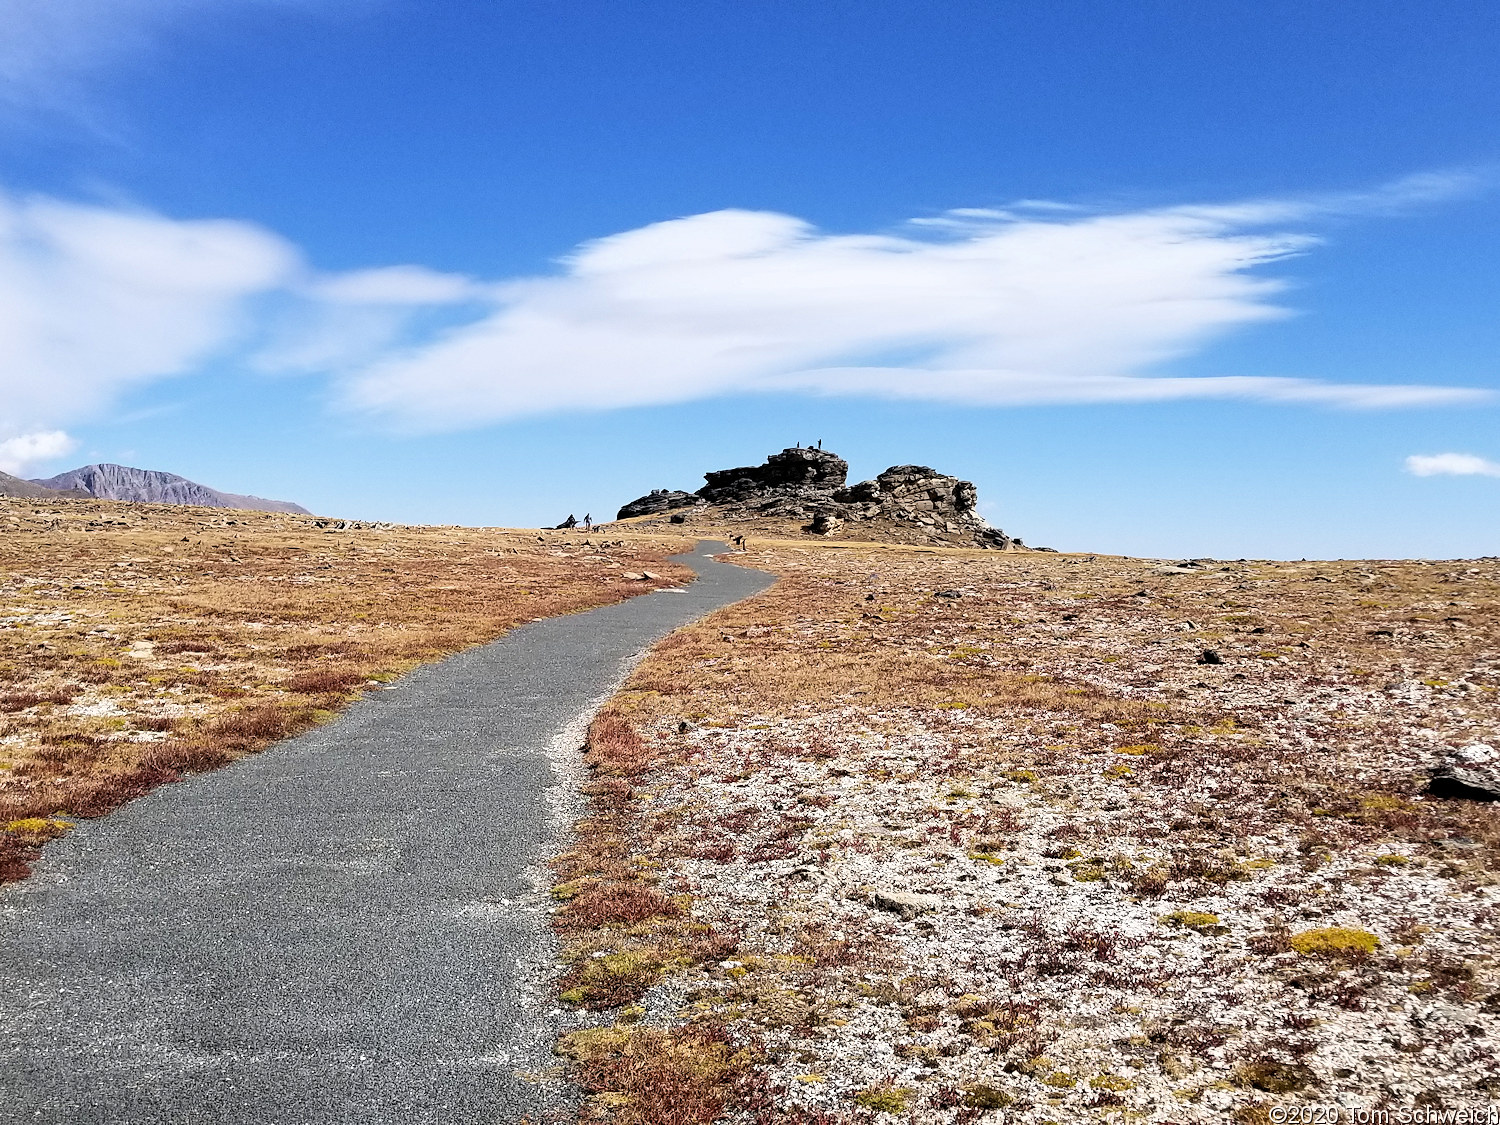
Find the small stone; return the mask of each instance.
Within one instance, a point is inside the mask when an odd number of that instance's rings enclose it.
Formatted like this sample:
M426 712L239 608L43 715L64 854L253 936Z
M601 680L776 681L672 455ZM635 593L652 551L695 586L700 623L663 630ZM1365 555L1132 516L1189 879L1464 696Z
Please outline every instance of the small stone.
M910 920L921 914L937 910L942 904L942 900L936 896L916 894L911 892L895 890L878 890L872 893L871 899L876 908L898 914L904 920Z
M1219 665L1223 664L1223 660L1220 654L1216 650L1210 649L1205 649L1197 659L1197 664L1210 665Z

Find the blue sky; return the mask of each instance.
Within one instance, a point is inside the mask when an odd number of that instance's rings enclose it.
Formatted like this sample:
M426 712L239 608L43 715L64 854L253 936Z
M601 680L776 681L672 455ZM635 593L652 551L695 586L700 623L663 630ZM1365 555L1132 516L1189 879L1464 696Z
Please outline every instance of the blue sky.
M1465 556L1499 552L1500 143L1499 29L1490 3L1068 2L464 2L399 0L0 0L0 468L40 477L95 459L171 470L224 489L294 499L322 512L423 522L529 525L612 509L653 486L695 488L701 473L819 437L865 478L895 462L922 462L976 481L990 521L1037 544L1142 554L1276 557Z

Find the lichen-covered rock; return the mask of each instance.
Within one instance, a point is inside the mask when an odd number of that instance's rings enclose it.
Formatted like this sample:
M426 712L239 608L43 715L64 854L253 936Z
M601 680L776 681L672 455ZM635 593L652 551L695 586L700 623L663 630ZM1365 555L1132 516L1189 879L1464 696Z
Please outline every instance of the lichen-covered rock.
M638 516L660 514L677 508L689 506L697 502L697 498L688 492L657 489L623 506L618 512L617 519L624 519Z
M898 914L905 920L909 920L921 914L938 910L943 904L943 900L937 896L920 894L899 890L884 889L873 892L870 900L876 908Z
M1500 754L1487 744L1477 743L1465 747L1456 752L1432 774L1428 791L1437 797L1490 801L1500 800Z
M706 486L697 493L700 498L714 504L734 501L770 491L791 490L802 492L830 492L842 487L847 479L848 463L832 453L820 449L793 447L769 456L764 465L723 470L705 474Z

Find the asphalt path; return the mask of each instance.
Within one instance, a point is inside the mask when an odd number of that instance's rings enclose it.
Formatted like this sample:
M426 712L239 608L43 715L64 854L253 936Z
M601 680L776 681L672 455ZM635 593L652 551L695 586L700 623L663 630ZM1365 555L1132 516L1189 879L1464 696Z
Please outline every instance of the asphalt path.
M640 653L667 632L770 585L769 575L709 560L720 544L702 544L682 560L699 574L692 584L584 613L530 623L495 642L415 671L323 727L222 769L168 785L52 843L32 879L0 890L0 1117L9 1122L124 1123L507 1123L569 1105L567 1089L532 1078L553 1063L549 1048L560 1019L545 983L555 954L539 872L556 847L573 786L558 764L576 758L583 724Z

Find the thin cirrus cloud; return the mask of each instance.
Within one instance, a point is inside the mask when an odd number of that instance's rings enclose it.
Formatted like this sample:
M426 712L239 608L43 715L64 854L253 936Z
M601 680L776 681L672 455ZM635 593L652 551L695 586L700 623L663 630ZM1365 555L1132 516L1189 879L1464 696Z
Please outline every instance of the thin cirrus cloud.
M21 466L65 453L64 425L104 413L126 391L153 381L188 374L246 328L247 299L285 282L298 268L296 249L251 224L223 221L176 221L150 213L64 203L45 198L18 199L0 195L0 437L11 465Z
M1430 455L1413 455L1406 458L1405 465L1407 472L1422 477L1439 476L1483 476L1500 477L1500 464L1476 455L1450 452Z
M78 112L89 100L91 80L146 56L191 22L220 23L230 10L321 11L358 7L378 0L0 0L0 109L27 115L39 109Z
M33 439L105 415L135 388L225 368L326 379L340 405L405 430L453 430L549 412L608 409L757 393L872 396L982 405L1158 401L1215 398L1376 408L1455 404L1486 399L1486 390L1418 384L1347 384L1300 378L1168 376L1159 367L1231 331L1285 316L1275 265L1317 247L1316 238L1293 228L1332 213L1367 213L1452 194L1455 181L1427 179L1344 197L1100 213L1032 202L1001 210L959 210L882 234L834 234L783 213L725 210L657 223L584 243L547 275L485 281L403 264L327 275L310 268L301 249L258 224L230 220L178 220L141 209L0 195L0 439L39 461L52 445Z

